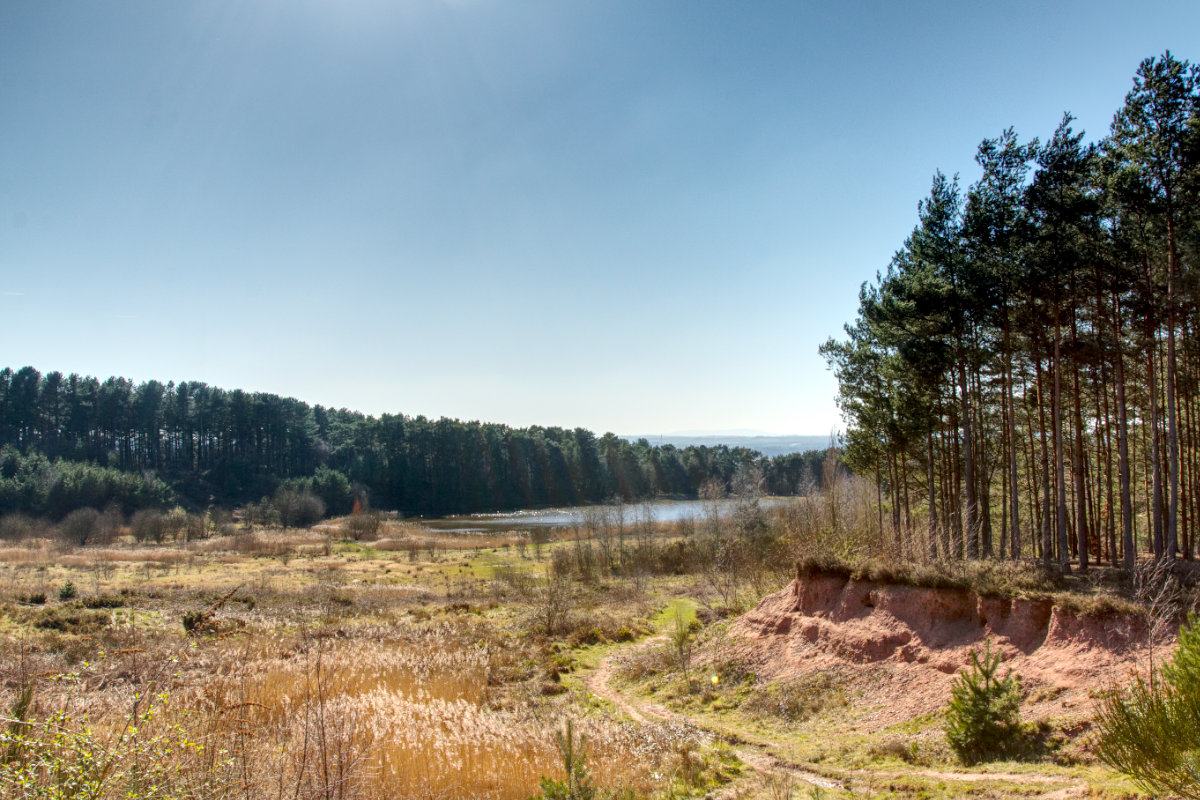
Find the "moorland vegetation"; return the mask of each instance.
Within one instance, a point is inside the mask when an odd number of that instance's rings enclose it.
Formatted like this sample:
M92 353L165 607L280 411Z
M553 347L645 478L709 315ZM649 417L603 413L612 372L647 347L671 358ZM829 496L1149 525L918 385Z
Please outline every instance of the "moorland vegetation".
M663 448L575 431L357 415L266 395L5 369L0 375L0 717L0 796L22 798L316 798L743 797L1136 797L1140 788L1181 792L1195 763L1196 634L1170 655L1180 620L1200 602L1191 562L1200 543L1200 439L1195 264L1200 242L1200 92L1197 69L1168 55L1144 62L1109 137L1086 147L1067 119L1047 143L1020 142L1011 130L979 147L984 176L961 197L956 182L938 175L913 233L876 285L867 286L848 341L827 343L850 429L845 452L772 461L724 448ZM1001 660L1030 657L1011 641L945 644L943 626L972 637L996 598L1046 610L1044 639L1057 618L1055 655L1096 657L1104 642L1140 676L1086 699L1086 686L1011 674ZM705 498L704 517L665 525L638 505L592 509L569 528L470 534L441 532L367 507L427 513L655 497L662 494ZM884 652L838 636L841 622L881 616L918 588L930 599L974 598L945 626L924 608L928 642L904 630ZM800 583L809 574L840 586L833 611L801 620ZM820 489L766 509L759 497L780 487ZM1142 747L1164 758L1138 774ZM932 710L906 716L907 693ZM820 668L799 669L787 654L803 653ZM750 619L770 603L784 610L777 617Z

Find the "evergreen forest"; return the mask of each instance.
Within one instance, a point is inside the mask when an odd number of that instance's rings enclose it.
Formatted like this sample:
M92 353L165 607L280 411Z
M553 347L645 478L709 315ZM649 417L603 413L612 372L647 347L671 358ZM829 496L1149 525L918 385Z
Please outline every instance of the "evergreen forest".
M1200 534L1200 68L1168 53L1142 62L1106 136L1090 143L1068 114L1046 139L1023 139L1011 128L977 146L980 178L967 186L939 172L918 208L917 223L882 273L861 288L858 314L841 340L830 340L821 349L839 380L839 404L849 427L844 458L853 470L874 480L880 501L880 527L897 549L917 558L1039 558L1069 570L1103 562L1131 566L1139 553L1194 559Z
M28 366L0 369L0 513L15 511L58 519L76 509L119 506L124 513L179 504L198 509L250 504L283 488L316 495L330 514L349 513L356 501L407 515L438 515L669 497L694 499L707 482L726 490L739 472L753 472L765 492L784 495L798 494L820 483L822 452L766 458L746 448L652 446L644 439L632 443L611 433L599 436L580 428L511 428L503 425L385 414L378 418L342 409L330 409L270 394L218 389L199 382L168 383L45 373Z

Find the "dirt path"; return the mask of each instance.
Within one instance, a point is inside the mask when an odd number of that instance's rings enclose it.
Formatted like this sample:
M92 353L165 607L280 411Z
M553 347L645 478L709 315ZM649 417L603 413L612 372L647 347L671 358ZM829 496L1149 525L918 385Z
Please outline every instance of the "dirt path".
M626 695L613 686L611 680L617 654L611 654L602 660L584 680L585 685L592 694L611 703L624 714L634 721L642 724L651 723L682 722L725 739L729 738L725 732L711 729L660 704ZM738 758L758 775L767 780L796 780L827 789L841 789L842 784L801 768L797 765L783 763L764 747L756 743L738 742L731 743ZM659 634L639 643L634 649L641 650L661 645L667 641L667 634ZM711 795L712 798L730 798L738 796L740 780ZM631 652L627 648L623 653Z
M610 703L628 718L640 724L657 723L684 723L714 735L728 742L737 756L764 785L801 783L826 789L846 790L845 783L824 776L781 758L773 752L769 743L749 740L738 734L712 727L657 703L624 693L612 684L617 656L662 645L667 641L667 634L660 633L602 659L592 671L584 677L584 685L591 694ZM900 771L849 770L845 774L857 784L897 778L917 776L939 781L973 783L990 781L1045 785L1047 792L1037 796L1037 800L1063 800L1087 794L1087 784L1063 776L1033 773L992 773L925 770ZM748 776L744 776L709 796L715 800L742 797Z

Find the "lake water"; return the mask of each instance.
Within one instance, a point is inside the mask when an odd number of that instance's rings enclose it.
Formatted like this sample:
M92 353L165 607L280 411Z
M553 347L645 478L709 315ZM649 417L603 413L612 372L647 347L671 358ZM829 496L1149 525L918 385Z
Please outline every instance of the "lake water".
M615 506L595 506L530 510L445 517L420 521L423 526L448 533L482 533L506 530L524 530L548 527L569 527L583 524L588 515L606 515L613 523L622 513L627 526L642 520L647 513L654 522L674 522L688 519L699 520L709 515L714 505L713 501L693 500L676 501L661 500L644 503ZM759 499L760 506L764 509L792 502L793 498L770 497ZM733 500L716 501L716 510L723 515L731 513L737 502Z

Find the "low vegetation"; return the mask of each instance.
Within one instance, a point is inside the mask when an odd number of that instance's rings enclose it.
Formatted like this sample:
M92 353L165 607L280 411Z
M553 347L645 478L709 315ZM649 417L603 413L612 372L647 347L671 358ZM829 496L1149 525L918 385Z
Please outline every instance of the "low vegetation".
M1097 721L1099 732L1095 751L1105 763L1128 775L1149 792L1174 794L1186 798L1200 798L1200 622L1194 614L1180 632L1178 645L1170 662L1147 677L1138 676L1126 687L1109 687L1101 696Z
M996 590L1115 593L1103 580L1084 586L1001 565L953 567L897 566L875 525L868 485L841 477L836 491L768 510L749 486L727 515L717 513L689 522L658 526L636 508L591 513L575 528L538 533L447 534L365 510L311 529L267 527L169 511L129 520L85 545L32 518L8 520L28 535L0 548L0 776L6 797L245 798L526 797L697 798L730 781L748 798L804 795L784 772L756 777L720 740L765 741L790 760L844 782L863 771L962 769L941 716L864 732L860 722L862 676L833 671L791 678L766 676L728 645L727 626L763 594L787 584L799 555L850 576L991 585ZM586 674L608 656L617 659L616 679L624 690L677 710L687 720L633 721L587 692ZM1082 768L1050 764L1036 749L991 750L989 755L1020 756L1071 777L1099 770L1078 738ZM916 774L891 781L897 796L955 797ZM1103 796L1113 773L1099 772L1088 784ZM820 788L827 797L849 797L843 790Z

